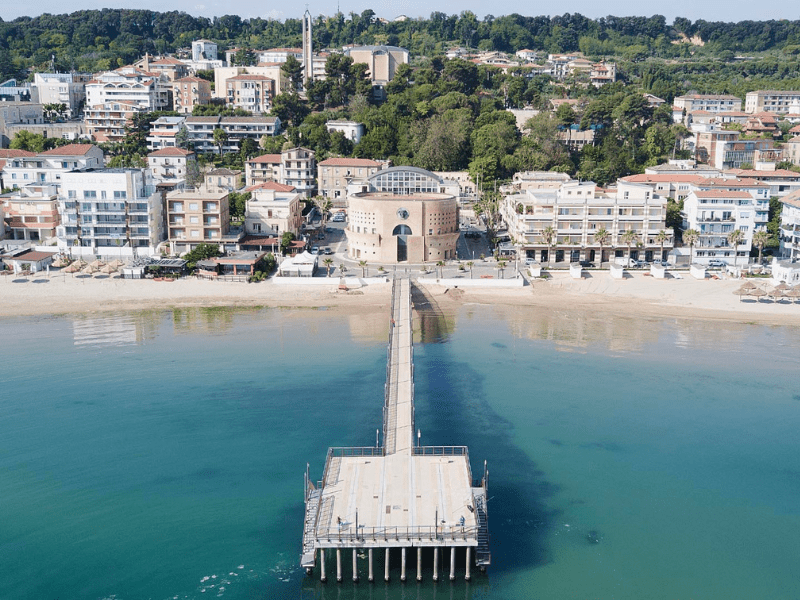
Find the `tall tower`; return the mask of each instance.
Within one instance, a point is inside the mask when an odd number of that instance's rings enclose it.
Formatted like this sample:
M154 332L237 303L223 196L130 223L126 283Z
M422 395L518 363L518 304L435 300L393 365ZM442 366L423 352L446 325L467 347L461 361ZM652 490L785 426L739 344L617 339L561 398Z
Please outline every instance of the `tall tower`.
M303 57L304 79L304 87L313 81L313 56L312 33L312 16L307 8L303 16L302 27L302 43Z

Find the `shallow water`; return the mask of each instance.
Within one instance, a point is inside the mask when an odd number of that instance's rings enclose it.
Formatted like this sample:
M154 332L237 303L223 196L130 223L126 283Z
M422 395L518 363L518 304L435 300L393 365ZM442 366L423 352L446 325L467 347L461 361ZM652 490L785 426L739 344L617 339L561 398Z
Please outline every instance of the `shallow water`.
M425 444L468 444L475 474L488 459L493 568L472 581L375 584L320 584L297 567L302 519L302 483L306 461L319 478L328 445L370 445L380 424L388 318L382 311L351 316L325 311L196 309L86 317L0 320L5 345L0 422L0 557L3 597L117 599L242 598L799 598L796 561L800 551L800 386L796 376L800 346L798 330L694 321L626 319L560 312L468 306L442 324L426 324L426 344L416 345L417 422Z

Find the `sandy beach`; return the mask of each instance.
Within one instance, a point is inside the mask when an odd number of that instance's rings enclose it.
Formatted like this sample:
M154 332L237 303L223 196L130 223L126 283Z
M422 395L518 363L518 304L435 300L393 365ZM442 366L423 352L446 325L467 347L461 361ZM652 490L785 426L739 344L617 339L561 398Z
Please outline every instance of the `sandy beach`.
M0 317L195 307L324 307L352 311L388 306L391 284L375 284L359 287L356 279L348 279L349 291L338 291L338 278L330 278L330 286L280 285L268 281L255 284L184 279L173 282L111 278L83 278L60 274L42 275L23 277L5 276L0 279ZM577 310L630 316L699 318L737 322L800 326L800 304L740 298L733 293L743 282L734 279L698 280L691 278L657 280L636 272L624 280L613 280L607 272L592 271L582 280L572 280L567 273L556 273L549 280L536 280L522 288L484 289L447 287L428 281L424 287L443 311L454 310L465 304L487 304ZM765 280L754 280L758 284L765 284Z

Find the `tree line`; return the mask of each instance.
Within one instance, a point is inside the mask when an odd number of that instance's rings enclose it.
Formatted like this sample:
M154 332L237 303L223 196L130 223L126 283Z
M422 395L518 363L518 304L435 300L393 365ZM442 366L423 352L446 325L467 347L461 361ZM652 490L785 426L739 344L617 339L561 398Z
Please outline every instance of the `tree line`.
M555 53L581 51L590 56L613 56L635 61L650 56L665 58L690 58L715 56L721 53L749 53L775 52L794 57L800 52L800 21L777 20L730 23L677 18L670 25L662 15L647 17L608 17L591 19L577 13L552 16L488 15L481 19L469 10L456 15L434 12L427 18L387 21L378 18L372 9L358 13L315 16L313 24L314 43L317 48L335 48L350 44L383 44L404 46L415 55L439 56L451 45L508 52L526 48ZM9 21L0 20L0 78L24 77L30 69L47 70L53 60L57 70L95 72L129 64L147 52L162 55L190 45L193 39L211 38L223 48L244 48L297 47L301 45L302 21L298 18L281 21L259 18L243 19L235 14L211 18L193 16L179 11L160 12L149 10L104 9L77 11L69 14L22 17ZM683 42L696 36L703 42L703 47Z

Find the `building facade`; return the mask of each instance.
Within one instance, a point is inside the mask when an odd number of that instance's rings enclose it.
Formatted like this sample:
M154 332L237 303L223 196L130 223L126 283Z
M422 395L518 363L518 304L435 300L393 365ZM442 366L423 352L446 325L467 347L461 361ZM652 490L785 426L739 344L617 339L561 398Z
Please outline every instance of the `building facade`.
M91 80L91 75L83 73L34 73L34 81L31 86L34 96L33 100L43 105L50 104L63 104L67 110L67 116L76 118L86 99L85 87L86 83Z
M350 182L357 179L366 179L378 172L382 167L381 163L369 159L343 158L327 158L317 165L318 194L333 200L335 206L346 206L347 187Z
M167 207L168 239L174 248L180 246L190 249L202 243L222 243L224 236L228 233L230 225L229 204L228 192L224 191L179 191L168 194L166 203Z
M307 148L301 147L287 149L282 151L281 155L282 177L280 183L294 187L298 192L307 197L315 195L316 187L316 163L315 152Z
M594 182L582 182L570 180L555 187L528 188L523 192L506 196L501 203L501 213L510 237L516 242L523 256L543 262L574 262L589 261L599 265L617 257L629 256L634 259L663 260L674 244L673 231L666 227L666 213L667 199L654 193L650 186L620 181L616 190L600 191ZM634 234L629 244L624 236L629 230ZM662 230L667 236L663 243L657 238ZM606 237L595 235L602 231L608 232Z
M258 186L251 190L251 198L246 202L245 223L245 233L249 235L262 236L266 235L278 237L284 233L289 232L299 237L301 226L303 222L301 201L302 195L288 186L280 186L284 189L277 189L266 184L264 187Z
M3 182L6 187L20 188L32 183L40 184L47 183L59 183L63 174L71 171L101 168L104 164L104 155L102 150L97 146L90 144L70 144L33 155L25 155L8 158L3 169Z
M675 108L685 112L704 111L715 113L741 110L742 102L740 98L730 95L700 94L693 94L674 97L673 104Z
M745 112L750 113L760 113L766 111L777 114L796 114L800 113L800 91L757 90L747 93L745 99Z
M189 76L174 81L172 85L173 87L173 102L175 111L182 114L191 114L195 106L201 106L209 104L211 97L211 83L204 79L193 76Z
M156 182L171 181L185 181L189 175L189 169L197 170L196 156L194 152L180 148L173 147L171 148L165 148L149 153L147 157L148 163L148 167Z
M242 109L258 115L269 112L275 92L275 81L263 75L243 74L226 79L226 101L229 106Z
M792 262L800 261L800 191L796 191L781 199L782 206L780 232L779 231L780 251L782 257Z
M97 169L84 172L71 172L62 174L59 201L61 224L58 229L59 245L64 249L71 246L93 247L97 253L102 254L102 248L117 247L146 248L152 253L159 242L164 239L163 197L156 191L152 177L146 169Z
M217 116L199 117L186 117L185 125L187 130L187 141L193 144L196 152L219 153L219 148L214 139L214 129L221 129L227 133L227 139L222 147L222 153L238 152L242 139L250 138L258 144L263 136L275 136L280 130L280 119L276 117L221 117Z
M345 54L353 59L354 63L363 63L367 64L369 74L374 85L384 85L393 79L395 73L400 65L409 63L409 51L403 48L392 46L362 46L345 49Z
M55 237L60 220L58 209L58 185L51 183L31 184L17 189L11 194L0 196L0 200L7 239L45 242Z
M425 262L436 262L456 258L456 249L459 236L459 210L457 198L453 194L442 193L443 181L431 172L412 167L393 167L376 173L365 181L367 190L348 194L348 254L351 259L380 263Z
M684 201L684 229L693 229L699 233L699 239L694 248L693 261L699 264L707 264L711 260L720 260L730 265L746 263L751 249L753 235L755 228L755 209L753 195L746 191L714 190L694 191ZM743 232L742 242L734 247L727 238L735 229Z

